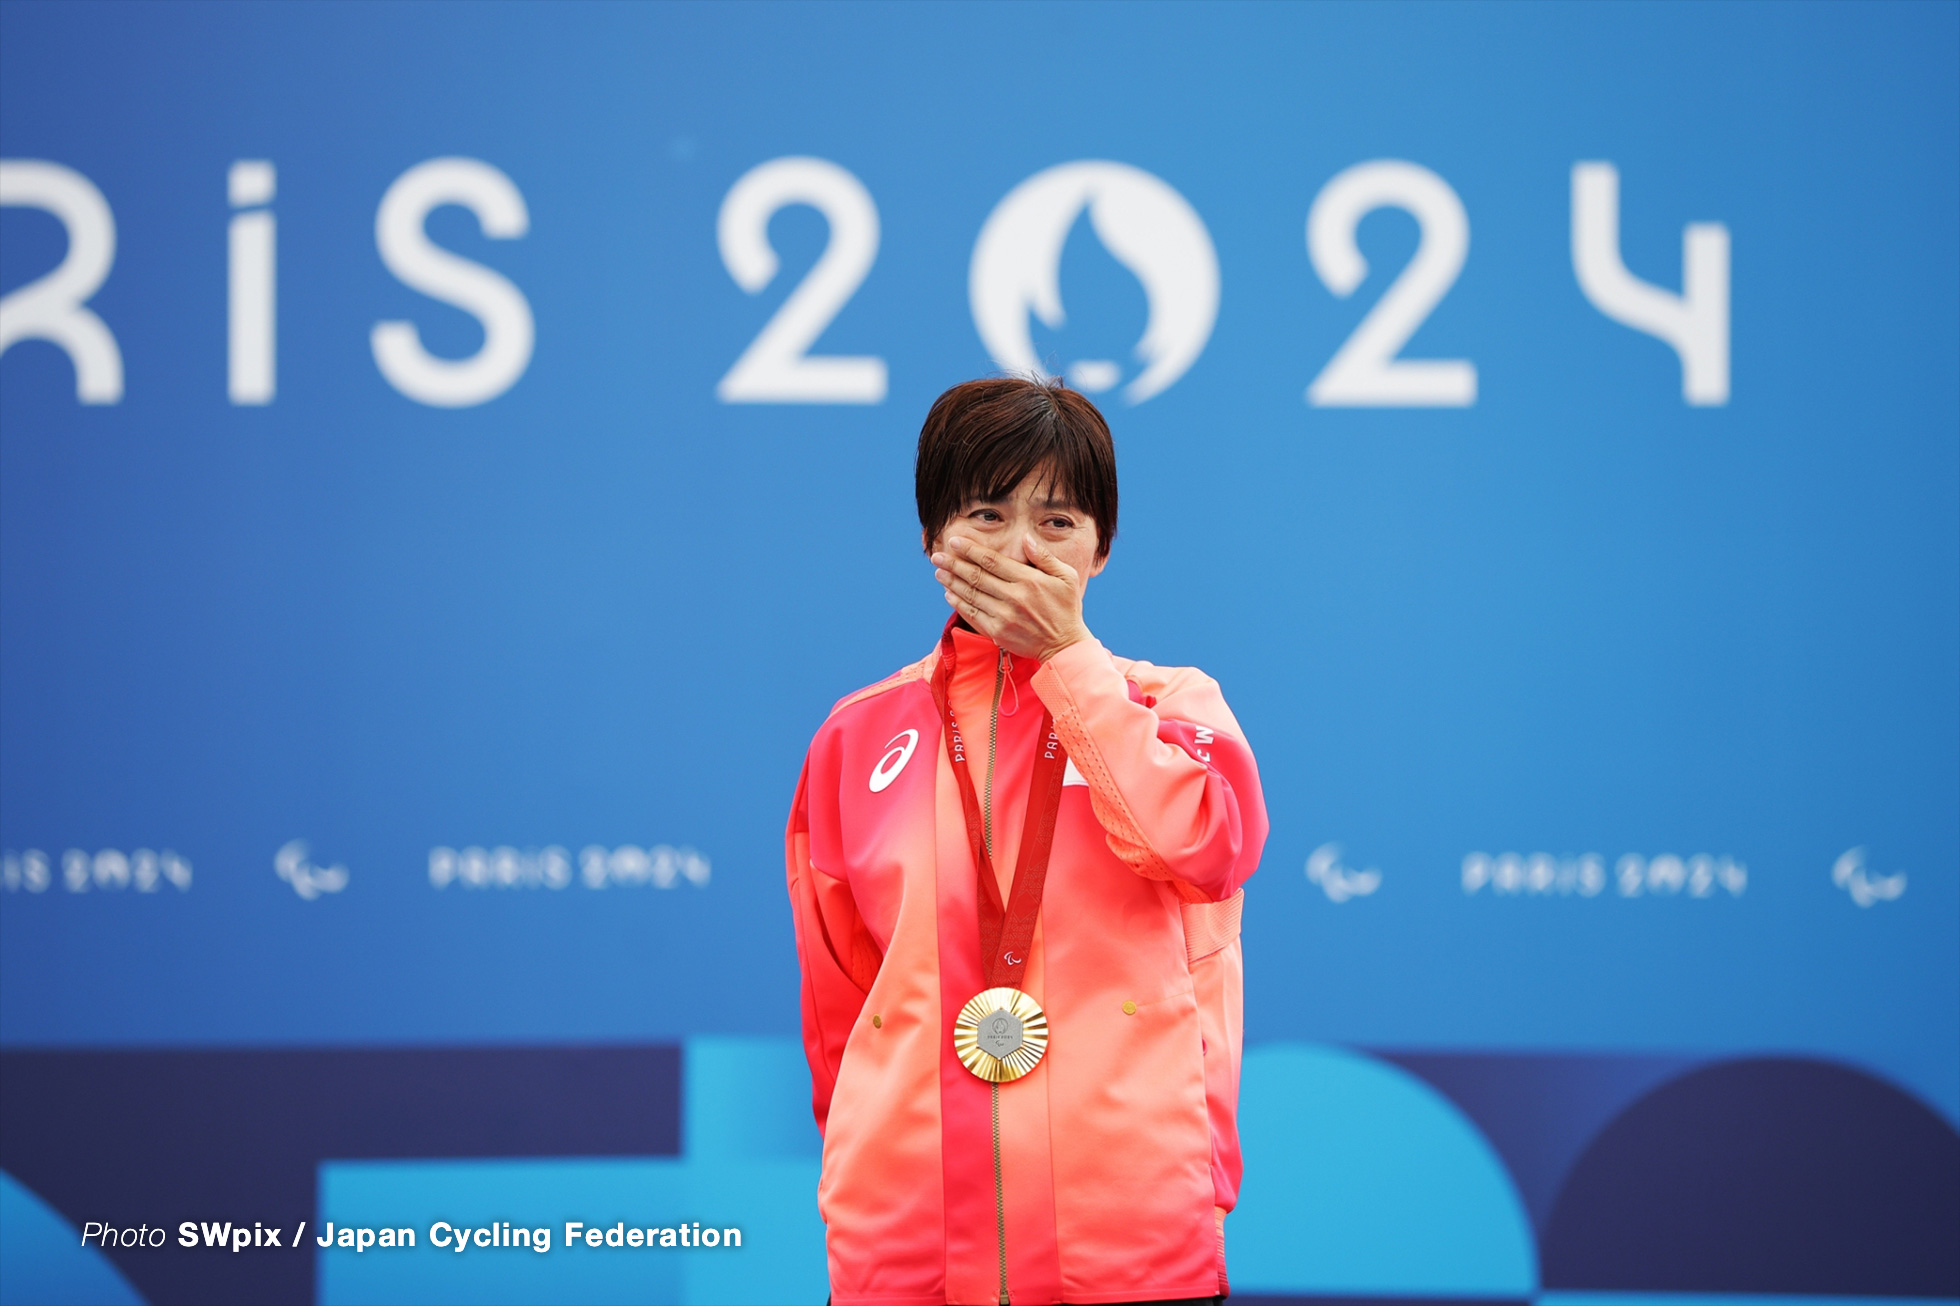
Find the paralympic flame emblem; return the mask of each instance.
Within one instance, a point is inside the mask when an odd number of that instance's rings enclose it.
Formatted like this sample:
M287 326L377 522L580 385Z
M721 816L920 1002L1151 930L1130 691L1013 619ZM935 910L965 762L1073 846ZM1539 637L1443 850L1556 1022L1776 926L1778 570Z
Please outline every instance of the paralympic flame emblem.
M1033 175L1010 191L990 214L976 243L969 273L969 292L976 328L994 360L1008 371L1039 375L1043 370L1030 332L1030 312L1052 331L1067 320L1060 293L1060 262L1066 236L1086 207L1094 233L1112 256L1140 280L1148 300L1148 323L1134 351L1142 369L1121 393L1133 405L1162 392L1184 374L1204 349L1216 319L1220 280L1216 253L1202 220L1184 197L1158 177L1127 164L1099 159L1060 164ZM1089 393L1112 389L1122 377L1123 366L1113 360L1083 359L1065 369L1072 384Z

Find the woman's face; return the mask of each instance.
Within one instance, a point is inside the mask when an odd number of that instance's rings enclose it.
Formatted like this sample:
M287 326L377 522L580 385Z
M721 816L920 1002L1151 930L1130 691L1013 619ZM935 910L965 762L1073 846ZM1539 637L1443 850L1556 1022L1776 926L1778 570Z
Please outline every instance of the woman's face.
M1093 517L1069 500L1060 485L1052 481L1046 469L1038 468L1028 474L1005 498L986 501L976 500L965 503L936 539L926 541L926 553L945 550L953 538L962 537L996 550L1014 561L1028 562L1023 542L1034 539L1077 572L1083 583L1101 571L1107 559L1097 557L1098 532Z

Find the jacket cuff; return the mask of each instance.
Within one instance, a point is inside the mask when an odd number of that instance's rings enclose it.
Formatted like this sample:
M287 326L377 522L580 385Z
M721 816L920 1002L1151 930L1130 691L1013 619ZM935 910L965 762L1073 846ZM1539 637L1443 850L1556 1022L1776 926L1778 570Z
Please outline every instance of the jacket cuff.
M1033 687L1053 715L1059 718L1083 701L1108 694L1127 702L1128 686L1109 653L1094 636L1090 635L1066 648L1044 663L1032 679Z

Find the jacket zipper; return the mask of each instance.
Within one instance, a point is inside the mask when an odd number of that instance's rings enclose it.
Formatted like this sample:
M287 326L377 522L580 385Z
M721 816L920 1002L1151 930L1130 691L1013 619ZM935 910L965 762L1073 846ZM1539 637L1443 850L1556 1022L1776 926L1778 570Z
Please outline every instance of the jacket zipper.
M991 1095L994 1173L996 1192L997 1243L999 1250L999 1306L1009 1306L1010 1301L1007 1285L1007 1265L1004 1237L1004 1190L1002 1180L1000 1123L999 1109L1000 1085L996 1082L990 1085Z
M1004 1200L1000 1122L1000 1084L995 1082L990 1085L993 1161L996 1200L999 1306L1010 1306L1005 1245ZM997 746L999 710L1009 657L1004 649L999 651L990 718L987 772L983 797L983 838L990 860L992 856L992 790ZM983 959L983 966L991 965L989 959Z
M987 769L982 799L983 811L983 837L988 856L992 858L992 785L995 769L999 709L1003 691L1008 654L1004 650L1000 650L995 670L996 674L990 716Z

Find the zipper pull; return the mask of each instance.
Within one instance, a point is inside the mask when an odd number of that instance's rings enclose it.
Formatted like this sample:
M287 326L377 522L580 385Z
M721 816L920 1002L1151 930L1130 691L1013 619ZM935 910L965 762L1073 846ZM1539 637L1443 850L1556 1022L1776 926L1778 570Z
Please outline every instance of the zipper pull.
M1001 664L1000 671L1007 690L1013 696L1012 705L1003 712L998 712L998 715L1013 716L1018 712L1018 687L1015 682L1011 655L1001 648L1000 652Z

